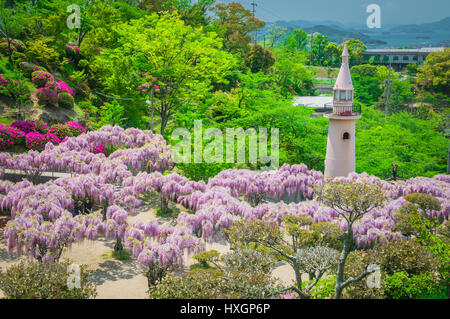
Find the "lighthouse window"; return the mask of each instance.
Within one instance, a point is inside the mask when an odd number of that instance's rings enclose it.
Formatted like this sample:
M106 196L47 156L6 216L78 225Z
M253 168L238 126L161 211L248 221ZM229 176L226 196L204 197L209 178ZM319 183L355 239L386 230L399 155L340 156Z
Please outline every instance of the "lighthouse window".
M338 90L335 90L334 93L334 99L337 100L338 100Z
M352 92L353 91L349 90L347 92L347 100L351 100L352 98Z
M346 91L344 90L340 90L340 100L345 100L346 98Z
M345 132L343 135L343 139L346 140L346 139L350 139L350 136L348 132Z

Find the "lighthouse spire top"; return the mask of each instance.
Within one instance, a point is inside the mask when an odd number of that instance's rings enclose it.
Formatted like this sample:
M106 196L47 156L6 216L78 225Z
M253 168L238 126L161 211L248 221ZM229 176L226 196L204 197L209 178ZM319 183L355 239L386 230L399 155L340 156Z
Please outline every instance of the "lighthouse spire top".
M351 76L349 66L349 55L346 43L344 43L344 46L342 54L342 62L338 76L335 84L334 89L347 90L353 90L353 88Z

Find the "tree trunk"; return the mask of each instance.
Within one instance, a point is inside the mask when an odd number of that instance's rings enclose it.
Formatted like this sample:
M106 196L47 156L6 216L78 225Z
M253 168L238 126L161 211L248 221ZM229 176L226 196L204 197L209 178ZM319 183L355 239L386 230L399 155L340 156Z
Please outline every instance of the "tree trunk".
M335 290L334 299L340 299L340 298L342 291L345 287L343 286L344 280L345 263L350 250L353 238L352 230L352 226L353 225L349 224L347 232L345 232L344 237L344 245L339 258L338 267L336 278L336 283Z
M121 238L118 238L114 247L114 251L117 252L121 252L123 250L123 246Z

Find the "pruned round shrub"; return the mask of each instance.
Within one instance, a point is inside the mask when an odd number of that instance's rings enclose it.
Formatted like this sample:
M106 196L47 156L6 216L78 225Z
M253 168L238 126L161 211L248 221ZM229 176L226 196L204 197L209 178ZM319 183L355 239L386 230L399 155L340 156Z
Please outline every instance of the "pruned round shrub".
M56 106L58 102L58 97L55 91L49 88L44 87L42 88L37 89L35 94L38 100L38 104L42 106Z
M376 253L377 261L382 270L386 272L389 275L397 272L404 271L408 272L410 274L417 274L424 272L434 271L436 265L436 261L431 252L415 240L409 239L411 240L399 240L386 243L378 248L377 248Z
M11 39L11 43L10 44L12 48L11 52L12 51L16 51L23 52L25 48L25 44L21 41L16 39ZM0 46L2 46L4 45L7 49L8 43L6 38L2 38L1 40L0 38Z
M31 75L31 80L36 86L41 88L45 86L45 85L48 81L52 81L54 80L54 76L53 75L49 73L44 71L38 70L39 71L34 71Z
M62 92L57 95L58 100L58 106L67 109L73 109L75 102L74 103L74 99L71 94L64 92Z
M73 282L69 277L72 273L68 270L71 263L67 261L58 263L43 263L34 261L28 262L21 261L19 264L11 266L4 272L0 274L0 288L7 299L86 299L93 298L97 295L96 286L88 277L89 273L84 265L80 265L80 272L79 289L75 286L69 287L68 283Z
M148 291L150 298L161 299L197 299L220 298L224 298L223 290L219 287L223 286L222 276L214 272L206 271L198 271L179 276L166 276L158 285L150 286Z
M411 193L404 196L404 197L408 202L416 204L420 209L424 211L433 210L441 210L441 206L438 199L430 195L422 193Z
M60 143L61 142L59 138L54 134L50 133L45 134L41 134L36 132L30 132L25 136L27 149L28 148L32 150L41 151L45 148L46 144L50 142L51 143L56 145Z
M23 143L25 137L25 133L18 129L8 126L0 124L0 150L5 150L13 146L14 145L18 145Z
M25 133L26 134L32 132L37 132L42 134L46 134L48 131L48 127L44 122L40 121L33 121L29 120L27 121L14 121L10 126L19 130Z

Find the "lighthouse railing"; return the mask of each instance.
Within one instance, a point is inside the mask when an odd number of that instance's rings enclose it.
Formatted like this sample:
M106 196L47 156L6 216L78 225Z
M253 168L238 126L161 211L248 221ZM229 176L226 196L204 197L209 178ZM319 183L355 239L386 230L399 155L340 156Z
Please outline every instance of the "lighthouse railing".
M359 105L347 106L341 106L335 105L331 108L327 108L324 113L327 114L334 114L340 116L353 116L360 115L361 113L361 105L357 104Z

